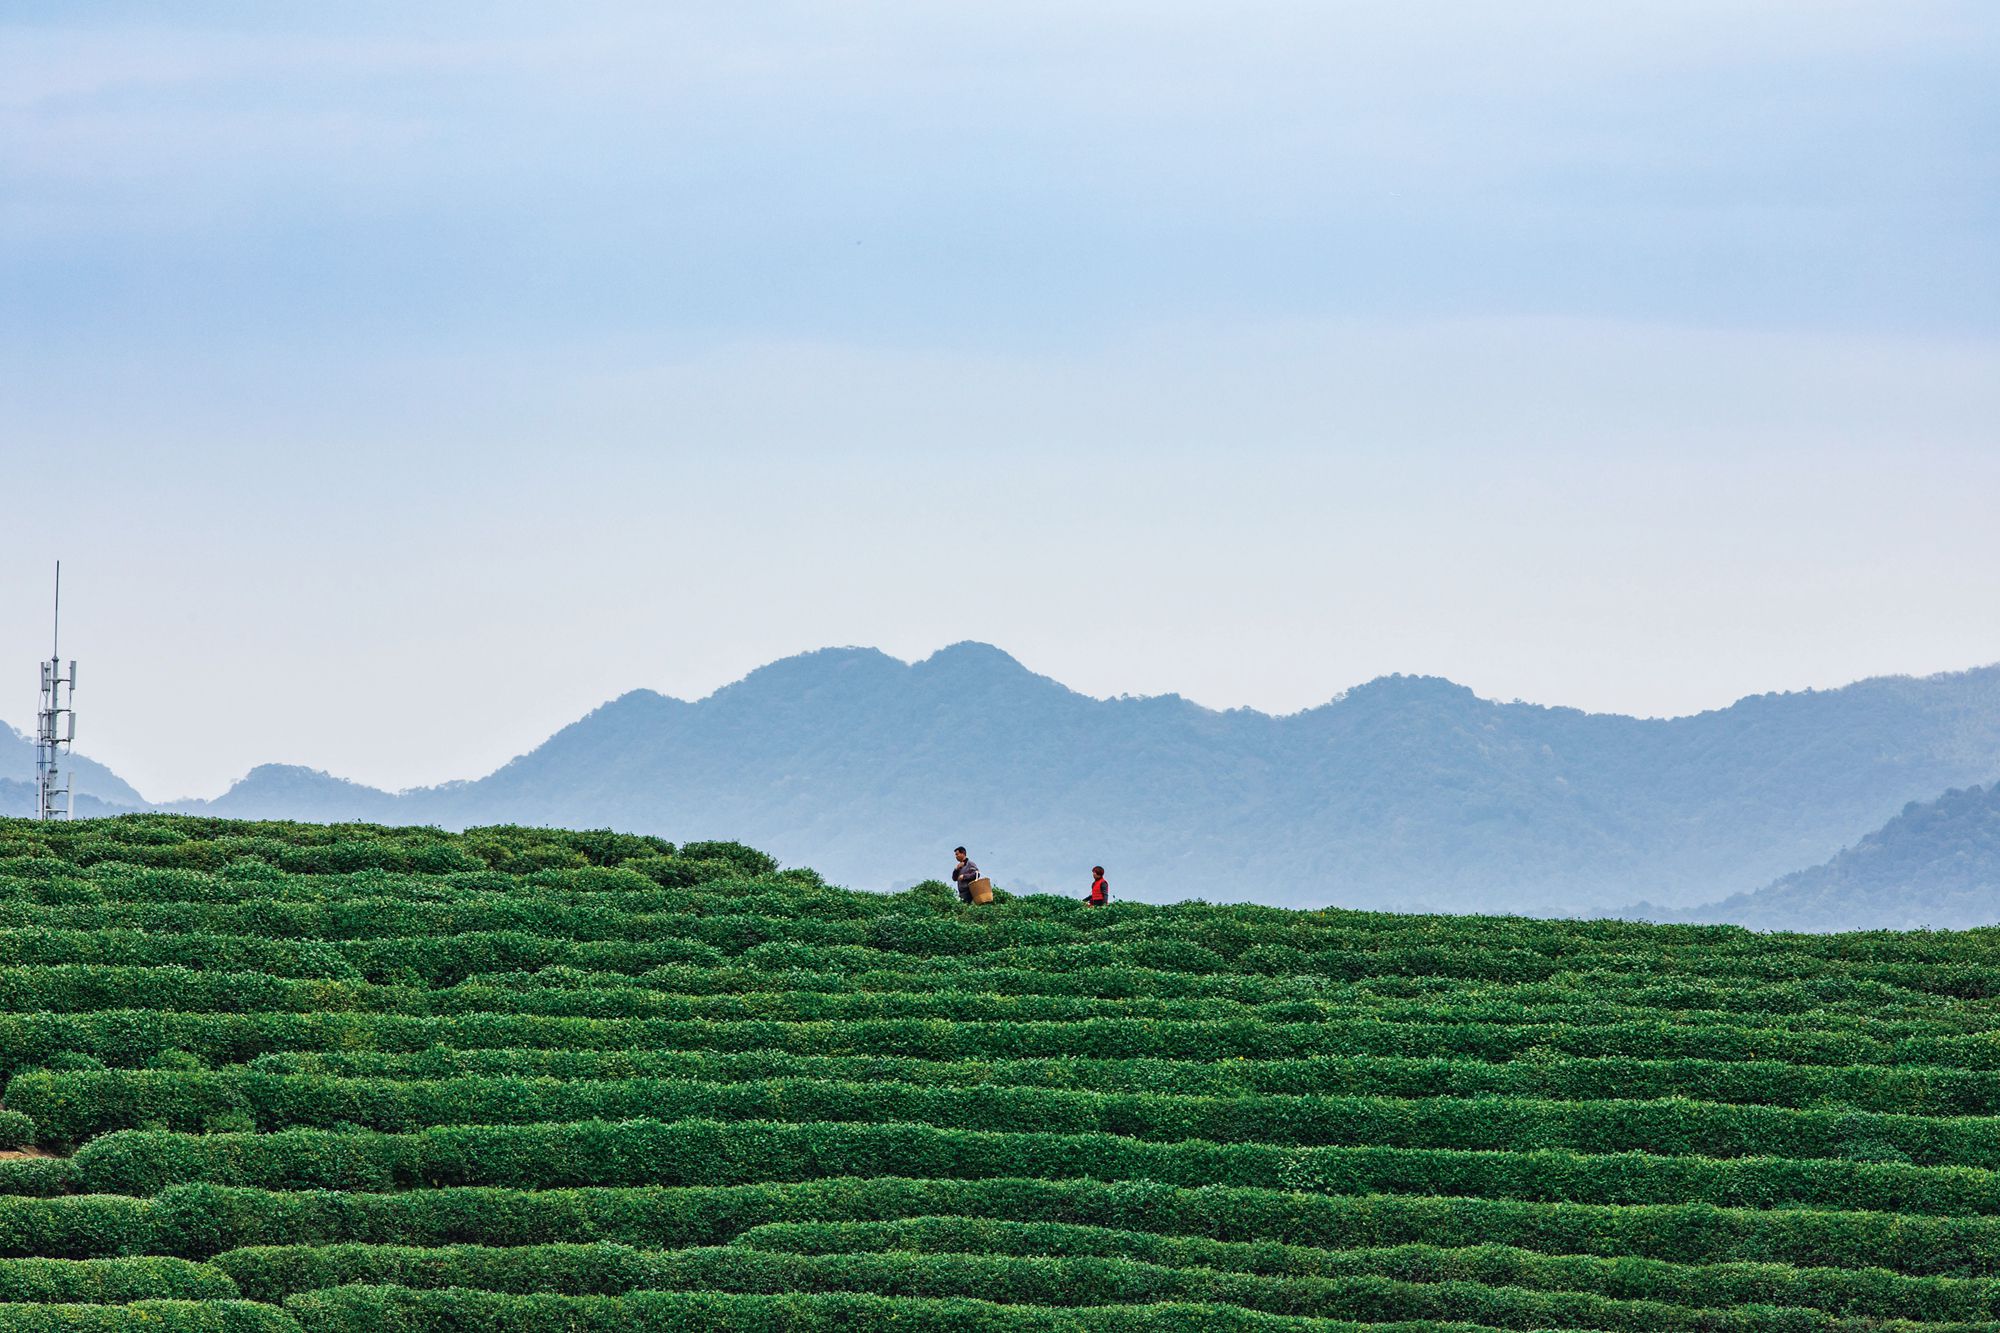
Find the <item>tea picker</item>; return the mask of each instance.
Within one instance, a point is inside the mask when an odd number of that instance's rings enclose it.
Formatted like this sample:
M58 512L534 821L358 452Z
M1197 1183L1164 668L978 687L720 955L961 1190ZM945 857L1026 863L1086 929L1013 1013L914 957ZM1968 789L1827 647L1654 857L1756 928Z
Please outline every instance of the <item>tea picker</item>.
M970 860L965 847L959 846L954 851L957 864L951 873L958 890L961 902L969 904L991 903L993 895L991 880L982 875L976 864Z

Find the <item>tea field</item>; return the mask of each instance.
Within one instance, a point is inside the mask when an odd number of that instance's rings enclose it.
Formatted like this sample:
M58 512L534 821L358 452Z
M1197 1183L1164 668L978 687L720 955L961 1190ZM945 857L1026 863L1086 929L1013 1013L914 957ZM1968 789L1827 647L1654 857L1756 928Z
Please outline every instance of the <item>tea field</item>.
M1628 1330L1632 1333L2000 1330L2000 932L1759 936L1733 928L1126 904L1023 897L968 908L937 883L892 896L845 891L739 845L513 828L431 830L143 817L0 828L0 1329L383 1333L855 1328L983 1330Z

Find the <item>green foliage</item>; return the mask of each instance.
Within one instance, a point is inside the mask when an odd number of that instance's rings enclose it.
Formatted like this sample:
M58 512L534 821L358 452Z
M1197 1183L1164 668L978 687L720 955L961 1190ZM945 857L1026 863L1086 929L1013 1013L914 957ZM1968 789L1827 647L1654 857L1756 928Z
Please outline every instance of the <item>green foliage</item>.
M270 1330L783 1328L1629 1330L1633 1333L1936 1333L2000 1325L2000 962L1992 933L1761 937L1730 929L1132 904L1024 897L969 910L942 883L882 896L844 892L738 844L500 826L466 832L141 817L52 827L0 820L0 1144L59 1152L0 1161L0 1328Z
M239 1297L238 1284L222 1268L165 1256L108 1259L78 1260L22 1258L0 1259L0 1302L55 1304L119 1304L160 1299L217 1300Z
M981 1180L835 1177L787 1183L565 1190L450 1187L389 1192L279 1191L211 1185L173 1185L104 1231L99 1243L138 1243L196 1259L247 1246L343 1243L524 1245L598 1240L653 1248L722 1244L761 1224L791 1221L855 1221L936 1214L1033 1222L1053 1221L1256 1244L1276 1240L1337 1250L1423 1244L1455 1248L1501 1243L1546 1252L1695 1264L1771 1264L1848 1269L1873 1283L1891 1271L1921 1278L1985 1278L2000 1270L2000 1218L1938 1217L1836 1209L1734 1209L1705 1204L1601 1205L1405 1195L1336 1196L1257 1188L997 1177ZM0 1202L0 1239L21 1228L84 1230L71 1200Z
M241 1113L250 1129L354 1126L395 1131L463 1124L502 1126L597 1119L776 1119L999 1125L1042 1132L1109 1133L1136 1139L1242 1142L1286 1146L1359 1146L1498 1151L1527 1146L1589 1154L1639 1152L1675 1158L1828 1158L1992 1168L2000 1164L2000 1118L1904 1116L1716 1104L1686 1100L1541 1100L1525 1097L1421 1098L1316 1095L1117 1093L1011 1085L937 1086L801 1078L717 1081L647 1078L563 1080L498 1076L374 1079L275 1074L239 1069L215 1073L136 1071L16 1075L7 1100L22 1109L55 1141L75 1141L123 1128L209 1129L218 1114Z
M1757 1157L1726 1161L1635 1153L1592 1155L1549 1149L1516 1153L1379 1147L1299 1148L1187 1139L1156 1143L1115 1134L962 1130L902 1121L876 1124L625 1120L554 1124L449 1126L403 1134L290 1130L272 1133L187 1135L161 1131L118 1131L87 1143L74 1159L85 1189L149 1195L171 1184L197 1181L275 1189L385 1190L430 1185L493 1185L528 1188L733 1183L906 1173L953 1180L1007 1176L1029 1160L1047 1177L1143 1180L1186 1186L1212 1183L1333 1193L1416 1193L1615 1203L1691 1200L1745 1207L1809 1205L1953 1215L2000 1212L2000 1174L1969 1168Z
M747 878L774 873L778 864L775 859L762 852L734 841L698 841L683 844L679 850L680 856L693 861L713 861L729 864Z
M31 1197L53 1197L74 1192L79 1187L79 1177L72 1160L53 1157L29 1157L15 1160L0 1160L0 1195Z
M0 1307L0 1333L130 1333L141 1329L151 1333L298 1333L299 1325L289 1314L264 1304L233 1300L211 1299L203 1300L149 1300L113 1305L33 1304Z
M1406 1098L1516 1094L1561 1100L1690 1098L1719 1103L1808 1107L1840 1105L1868 1111L1954 1116L2000 1114L2000 1073L1918 1065L1809 1067L1770 1061L1657 1060L1539 1055L1502 1063L1440 1057L1326 1056L1287 1060L1229 1061L1060 1057L1040 1059L939 1061L890 1056L789 1055L768 1050L745 1052L500 1048L460 1049L439 1046L418 1052L364 1051L268 1054L252 1060L242 1072L412 1080L489 1075L576 1080L668 1078L729 1084L785 1077L934 1086L1018 1086L1120 1092L1170 1088L1184 1095L1294 1094L1367 1095ZM42 1086L32 1071L17 1086L24 1091Z
M1488 1326L1704 1331L1765 1330L1779 1311L1744 1301L1719 1310L1698 1293L1696 1307L1585 1292L1524 1289L1510 1284L1453 1277L1450 1262L1415 1281L1373 1273L1304 1274L1242 1273L1093 1254L1029 1255L944 1251L854 1250L818 1253L741 1246L654 1251L599 1244L502 1248L343 1246L233 1251L214 1260L253 1298L275 1302L303 1293L356 1284L426 1289L473 1289L490 1293L601 1296L671 1289L750 1294L780 1291L844 1291L939 1300L979 1298L1012 1306L1091 1307L1196 1304L1295 1316L1356 1318L1368 1324L1465 1320ZM1870 1329L1873 1319L1845 1323L1821 1318L1816 1327ZM1491 1278L1494 1264L1478 1270Z
M712 1291L631 1293L617 1298L503 1294L468 1290L420 1291L394 1287L346 1286L290 1297L285 1304L309 1333L380 1333L381 1329L521 1333L777 1333L830 1328L892 1328L922 1332L983 1333L988 1330L1029 1333L1267 1333L1374 1333L1354 1322L1285 1318L1231 1307L1176 1304L1053 1309L962 1299L893 1298L844 1293L742 1294ZM1459 1323L1397 1325L1393 1333L1484 1333L1476 1326Z
M1989 1320L2000 1316L2000 1279L1905 1278L1888 1272L1766 1263L1670 1263L1659 1260L1542 1253L1515 1245L1443 1246L1420 1244L1335 1249L1261 1241L1251 1243L1065 1223L1008 1221L953 1214L875 1222L768 1223L739 1232L736 1245L814 1255L849 1253L989 1254L1034 1257L1115 1255L1157 1265L1255 1275L1327 1277L1376 1276L1422 1283L1466 1282L1552 1292L1577 1292L1699 1310L1758 1305L1817 1309L1845 1315L1888 1316L1904 1311L1928 1320ZM1648 1318L1675 1318L1672 1309L1649 1312Z
M0 1257L99 1258L156 1252L159 1240L148 1203L137 1198L83 1195L72 1197L46 1198L0 1197Z

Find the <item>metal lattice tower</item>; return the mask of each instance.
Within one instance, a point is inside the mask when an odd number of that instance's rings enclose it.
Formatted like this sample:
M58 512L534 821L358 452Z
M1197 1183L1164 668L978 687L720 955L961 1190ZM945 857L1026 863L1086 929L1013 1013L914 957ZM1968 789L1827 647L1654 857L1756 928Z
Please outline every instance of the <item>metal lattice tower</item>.
M76 679L76 662L70 660L66 674L59 653L60 607L60 562L56 562L55 607L51 657L40 664L41 685L36 745L37 819L70 819L72 810L71 778L60 762L74 740L75 729L73 695Z

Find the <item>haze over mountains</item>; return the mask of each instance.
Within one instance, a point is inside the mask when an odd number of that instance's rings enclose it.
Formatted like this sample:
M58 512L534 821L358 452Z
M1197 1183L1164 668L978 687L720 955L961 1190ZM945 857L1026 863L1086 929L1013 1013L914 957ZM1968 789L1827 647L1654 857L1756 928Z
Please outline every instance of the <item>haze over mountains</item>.
M990 646L964 643L910 665L870 649L830 649L781 660L695 703L639 689L606 704L485 778L392 794L292 766L261 766L215 801L171 802L167 808L234 816L464 825L521 822L743 839L857 887L884 887L940 874L960 841L1003 886L1082 890L1090 864L1105 863L1120 894L1159 900L1185 897L1435 911L1608 912L1642 901L1661 913L1683 912L1829 859L1913 802L2000 777L2000 666L1922 679L1881 678L1830 691L1755 696L1699 716L1654 720L1485 700L1444 679L1392 675L1293 716L1207 709L1174 696L1100 700L1075 693ZM110 801L137 796L108 773L82 771L78 789Z
M1912 803L1883 827L1825 863L1787 875L1766 888L1679 913L1636 910L1635 914L1662 920L1729 922L1762 929L1797 929L1804 923L1817 930L1960 928L2000 923L2000 783L1987 788L1955 789L1930 802Z
M34 740L0 723L0 813L12 815L32 814L34 809L35 751ZM138 792L104 766L80 754L67 757L65 764L71 770L73 787L77 794L76 811L81 815L91 803L130 808L146 806L146 802ZM24 791L12 790L18 784Z

